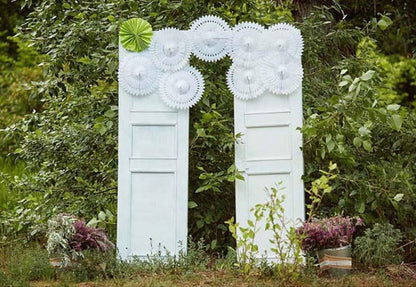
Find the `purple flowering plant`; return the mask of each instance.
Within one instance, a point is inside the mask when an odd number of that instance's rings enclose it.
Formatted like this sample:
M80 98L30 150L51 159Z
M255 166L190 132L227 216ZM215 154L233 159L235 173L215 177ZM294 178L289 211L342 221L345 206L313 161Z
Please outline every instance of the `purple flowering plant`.
M313 218L309 221L304 222L303 225L296 229L296 233L301 241L301 247L303 251L314 251L331 248L336 248L346 246L351 244L353 235L357 226L363 225L363 219L356 217L352 217L334 216L334 217L319 219Z
M105 252L114 248L114 244L109 240L103 230L100 228L91 227L87 226L84 220L79 220L75 222L74 221L73 225L75 229L75 232L70 243L71 248L77 251L82 251L88 249L95 249L100 251Z

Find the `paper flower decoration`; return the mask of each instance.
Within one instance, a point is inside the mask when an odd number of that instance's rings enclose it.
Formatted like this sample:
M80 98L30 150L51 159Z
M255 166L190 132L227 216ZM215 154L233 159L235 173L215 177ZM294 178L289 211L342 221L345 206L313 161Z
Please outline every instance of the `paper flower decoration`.
M144 52L139 54L135 53L125 55L123 60L120 64L119 71L119 81L121 88L127 92L132 95L139 96L146 95L151 93L156 90L158 86L158 82L160 71L156 67L149 56L149 52Z
M229 25L222 19L218 17L214 16L203 16L192 23L190 29L192 33L194 40L193 53L199 58L205 61L216 61L222 58L226 55L227 51L227 45L228 39L227 34L230 30Z
M261 74L258 66L248 67L241 66L233 63L229 70L227 74L227 84L229 88L236 97L243 100L246 100L255 98L262 94L265 90L264 84L261 80Z
M199 71L189 66L189 59L192 52L197 57L205 61L216 61L228 54L234 61L227 74L227 86L238 99L249 100L260 96L267 90L275 94L289 94L301 87L303 75L301 60L303 41L300 31L290 24L282 23L270 26L266 31L259 23L243 22L230 29L229 25L221 18L214 16L203 16L192 23L189 31L183 31L173 28L168 28L157 31L153 34L150 24L143 20L138 18L131 19L123 23L120 30L120 59L119 80L121 88L127 92L136 96L157 93L168 106L179 109L191 108L202 96L205 81ZM155 91L159 86L159 92ZM148 45L149 49L145 50Z
M153 33L151 25L146 21L142 19L138 18L132 18L122 23L119 34L121 43L124 48L129 51L136 52L140 52L144 50L148 47L152 37Z
M274 59L274 61L262 64L261 72L261 76L265 85L270 92L277 94L289 94L293 92L300 87L301 87L303 75L303 71L300 60L295 59L292 57L279 57Z
M252 65L259 60L262 55L262 47L260 42L262 34L264 29L261 25L254 23L247 22L243 22L233 27L231 38L229 42L229 53L233 61L234 62L239 63L243 65L248 66Z
M204 81L202 76L200 72L196 69L192 67L187 67L183 69L172 73L165 73L161 80L161 84L160 88L161 96L162 100L170 107L178 109L186 109L191 107L197 103L202 96L204 88Z
M150 45L150 49L154 61L157 66L164 71L176 71L184 67L189 62L189 58L191 54L191 43L189 38L187 34L183 31L178 30L174 28L167 28L157 32L154 36Z
M299 30L293 26L289 24L283 23L278 23L280 24L273 25L267 30L263 33L262 42L264 54L268 57L291 56L300 59L302 54L303 48L303 39Z

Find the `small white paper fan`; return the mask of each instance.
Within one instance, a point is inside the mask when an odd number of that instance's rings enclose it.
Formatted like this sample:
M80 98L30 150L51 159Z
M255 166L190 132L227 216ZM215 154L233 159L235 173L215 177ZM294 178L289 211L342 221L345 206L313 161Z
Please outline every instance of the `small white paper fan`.
M255 23L247 22L242 22L234 27L232 31L231 38L229 42L229 53L233 61L241 65L250 66L254 64L263 56L263 52L261 42L260 43L264 29L261 25Z
M293 26L289 24L283 23L279 23L268 28L264 33L261 41L266 58L267 57L276 57L280 55L287 55L300 59L302 55L303 47L303 39L301 34L299 30Z
M188 64L191 53L191 42L189 37L186 31L181 31L177 29L173 28L168 28L158 31L154 32L153 38L149 48L151 52L154 61L157 66L164 71L176 71L182 68Z
M274 61L263 64L261 70L262 78L267 89L273 93L278 94L289 94L293 92L298 89L302 84L303 72L301 61L293 58L294 57L281 57L273 59Z
M230 30L229 25L222 19L218 17L214 16L203 16L192 23L190 27L193 37L193 53L199 58L205 61L216 61L224 57L227 53L228 34Z
M119 67L119 73L118 75L121 88L130 94L137 96L141 96L149 94L153 92L157 88L160 72L151 60L148 52L143 52L139 53L129 53L124 55Z
M261 80L261 74L258 66L246 67L233 63L229 70L227 74L227 84L232 93L238 98L243 100L247 100L255 98L262 94L265 90L264 84Z
M161 79L160 86L161 97L164 102L170 107L178 109L185 109L189 108L193 106L201 99L204 89L204 81L201 73L196 69L192 67L187 67L181 70L164 74Z

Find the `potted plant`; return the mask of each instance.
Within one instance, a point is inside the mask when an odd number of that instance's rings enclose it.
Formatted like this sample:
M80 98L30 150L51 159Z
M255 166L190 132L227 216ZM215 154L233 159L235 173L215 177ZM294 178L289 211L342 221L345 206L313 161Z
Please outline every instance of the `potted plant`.
M326 271L332 276L336 276L349 274L352 267L351 252L351 245L353 236L357 225L362 225L363 223L362 219L358 218L345 217L341 216L334 216L334 217L319 219L313 218L303 223L303 225L296 229L296 233L301 240L301 247L304 252L316 252L321 270Z
M66 267L77 260L83 258L83 251L87 249L95 249L104 252L113 249L115 246L107 237L102 229L87 226L83 220L78 220L75 216L63 213L62 213L52 218L48 221L47 242L46 248L50 257L51 266L60 267Z

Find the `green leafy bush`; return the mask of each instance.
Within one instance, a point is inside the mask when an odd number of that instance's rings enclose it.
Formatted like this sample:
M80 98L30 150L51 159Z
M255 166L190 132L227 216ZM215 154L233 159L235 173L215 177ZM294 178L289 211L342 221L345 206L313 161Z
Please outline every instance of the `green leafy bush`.
M42 109L42 104L41 100L42 96L36 89L36 85L42 81L43 77L43 68L38 65L46 58L37 52L19 37L10 37L10 41L17 46L16 51L17 55L16 58L6 57L2 58L0 53L0 154L3 158L15 150L21 137L10 132L11 126L17 123L26 115Z
M403 236L400 230L394 228L392 224L386 223L382 224L376 223L372 228L366 229L364 235L356 238L354 242L354 249L353 253L355 258L358 263L364 266L377 268L378 267L384 267L390 264L398 264L402 262L404 249L399 246Z
M382 85L383 74L373 56L374 51L368 38L371 33L366 33L362 30L349 27L346 21L335 22L328 13L325 9L319 15L325 17L330 23L326 25L330 43L325 40L305 44L305 58L315 65L311 70L319 71L319 75L306 76L304 88L305 102L304 114L305 119L302 131L304 136L305 180L307 189L331 161L338 164L338 176L332 180L332 192L326 195L320 206L321 216L344 213L353 216L357 215L363 218L367 224L390 221L397 227L406 230L407 236L413 238L416 231L412 223L416 219L413 210L416 203L415 186L415 168L413 163L415 159L415 131L416 115L396 104L390 104L382 100L379 89ZM321 49L329 49L339 41L348 43L348 39L352 45L348 50L343 50L339 47L334 51L335 59ZM328 62L335 61L329 65L316 62L316 55L320 52L328 55ZM307 28L312 24L307 18L302 24ZM305 34L306 41L317 39ZM309 31L314 36L321 31Z

